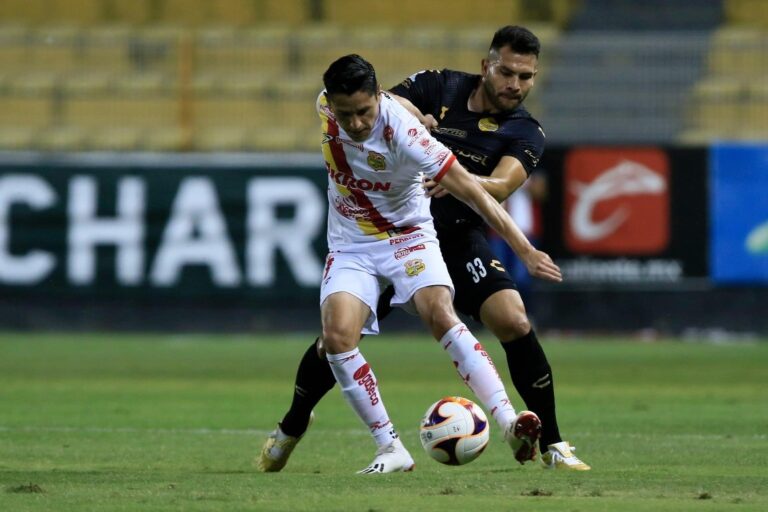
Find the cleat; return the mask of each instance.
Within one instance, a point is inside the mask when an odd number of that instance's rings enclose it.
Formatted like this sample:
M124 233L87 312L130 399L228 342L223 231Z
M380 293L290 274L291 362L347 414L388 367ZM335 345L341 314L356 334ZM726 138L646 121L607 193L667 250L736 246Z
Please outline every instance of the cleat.
M377 450L375 459L365 468L357 472L357 474L372 474L401 472L409 472L414 469L415 463L407 450L399 439L395 439L392 443Z
M278 472L284 468L292 452L303 436L297 437L290 436L282 432L279 423L275 430L271 432L263 446L260 454L255 462L257 470L261 472ZM311 413L307 429L311 425L314 419L314 413Z
M530 460L535 460L536 454L536 446L541 434L541 424L540 420L536 414L530 411L522 411L510 425L504 435L505 441L509 444L513 451L515 459L522 464Z
M560 442L548 445L548 450L542 454L541 460L544 467L548 469L563 469L581 471L586 471L592 468L582 461L572 453L576 448L571 446L566 441Z

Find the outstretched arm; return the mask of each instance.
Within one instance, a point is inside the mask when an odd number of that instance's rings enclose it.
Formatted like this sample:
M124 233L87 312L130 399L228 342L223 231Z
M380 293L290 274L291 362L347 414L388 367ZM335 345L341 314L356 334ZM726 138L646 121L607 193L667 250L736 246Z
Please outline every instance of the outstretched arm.
M535 248L507 213L491 195L479 184L477 180L455 160L447 172L443 176L439 183L454 196L474 209L507 243L525 264L530 274L543 279L558 282L562 281L562 277L559 267L554 263L549 255Z

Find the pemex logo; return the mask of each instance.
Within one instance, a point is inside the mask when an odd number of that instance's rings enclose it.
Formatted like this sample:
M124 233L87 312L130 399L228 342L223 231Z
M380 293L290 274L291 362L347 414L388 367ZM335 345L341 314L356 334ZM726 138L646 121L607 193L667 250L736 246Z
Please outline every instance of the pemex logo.
M646 255L659 253L667 247L669 240L669 165L667 157L663 151L653 148L582 148L572 151L566 158L564 180L565 243L569 250L575 253L599 254Z

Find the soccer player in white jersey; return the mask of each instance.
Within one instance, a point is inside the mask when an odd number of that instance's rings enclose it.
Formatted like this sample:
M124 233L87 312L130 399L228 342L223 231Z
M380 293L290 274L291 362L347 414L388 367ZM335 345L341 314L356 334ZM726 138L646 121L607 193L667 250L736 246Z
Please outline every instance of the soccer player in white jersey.
M323 338L329 363L345 398L369 429L378 447L374 461L358 473L371 474L412 470L414 462L389 419L375 374L357 347L362 334L377 334L376 305L382 288L391 282L396 290L391 303L418 314L451 358L461 376L502 429L518 461L532 459L540 432L540 421L532 411L516 413L488 354L457 316L452 305L453 286L439 249L423 185L425 179L437 181L448 191L477 211L526 263L536 277L560 282L561 272L548 255L534 248L499 204L469 174L446 147L432 137L416 118L380 89L373 66L358 55L347 55L333 62L323 76L325 89L318 98L317 107L323 130L322 148L329 179L328 254L321 286L321 313Z

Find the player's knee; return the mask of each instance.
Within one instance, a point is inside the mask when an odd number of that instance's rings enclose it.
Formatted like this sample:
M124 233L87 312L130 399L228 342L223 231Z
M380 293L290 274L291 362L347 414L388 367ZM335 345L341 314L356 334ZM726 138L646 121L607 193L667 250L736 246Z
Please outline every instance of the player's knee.
M524 313L515 313L507 317L498 325L493 327L494 334L502 341L508 341L517 339L529 333L531 329L531 325L527 317Z
M334 354L346 352L350 351L357 347L359 334L349 329L334 326L323 329L322 340L323 352L329 352Z
M437 305L424 316L424 320L427 324L436 339L440 339L445 333L460 321L453 309L450 305Z
M316 349L318 357L323 360L326 359L326 352L325 347L323 342L323 338L324 337L320 336L316 339Z

